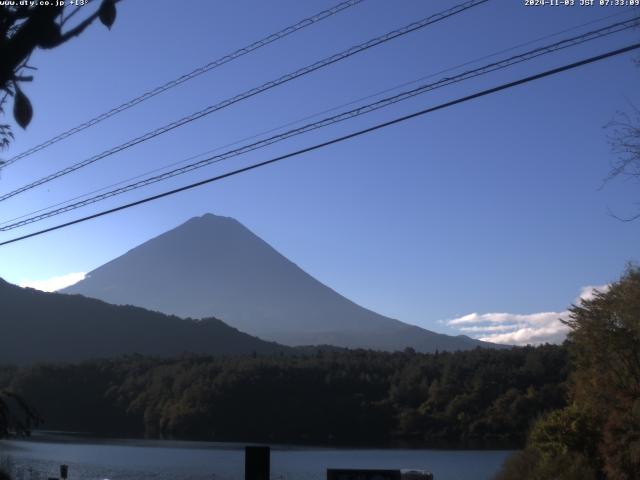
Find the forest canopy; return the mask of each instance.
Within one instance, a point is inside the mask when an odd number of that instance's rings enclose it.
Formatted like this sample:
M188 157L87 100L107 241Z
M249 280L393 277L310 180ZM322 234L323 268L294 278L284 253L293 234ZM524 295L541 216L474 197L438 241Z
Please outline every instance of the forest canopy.
M27 367L5 367L0 370L0 385L24 396L43 417L45 429L89 432L94 434L201 439L228 441L256 441L329 444L377 444L406 443L437 446L518 446L522 444L531 423L542 413L565 406L565 383L568 374L566 350L561 346L545 346L504 350L484 349L452 353L420 354L409 349L403 352L389 353L360 350L352 351L325 350L311 354L232 357L191 356L169 359L134 356L73 364L43 364Z
M630 267L620 280L612 284L606 292L602 292L572 308L568 324L571 328L567 343L571 361L568 405L545 415L534 424L528 439L526 449L509 460L498 478L502 480L523 480L545 478L570 479L597 479L630 480L638 478L640 470L640 268Z

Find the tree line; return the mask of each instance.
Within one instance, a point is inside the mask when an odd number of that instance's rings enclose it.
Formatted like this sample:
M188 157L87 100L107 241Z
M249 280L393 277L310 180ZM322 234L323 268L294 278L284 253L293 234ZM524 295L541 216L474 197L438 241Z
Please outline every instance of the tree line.
M497 479L634 480L640 470L640 268L631 268L606 291L571 308L569 337L564 344L501 350L481 349L450 353L421 354L409 349L398 353L332 349L300 350L298 354L278 354L219 357L195 355L167 358L134 355L108 360L0 367L0 400L26 398L36 418L44 418L43 428L107 435L235 441L255 441L293 443L475 447L524 447L507 461Z
M41 364L25 367L0 367L0 386L26 398L44 421L43 428L106 435L201 439L221 441L252 441L331 444L410 444L430 446L521 446L533 421L546 412L566 406L568 356L564 346L547 345L504 350L482 349L451 353L419 354L409 348L403 352L389 353L364 350L324 350L296 355L254 355L239 357L219 357L188 355L171 359L134 355L108 360L99 360L70 364Z

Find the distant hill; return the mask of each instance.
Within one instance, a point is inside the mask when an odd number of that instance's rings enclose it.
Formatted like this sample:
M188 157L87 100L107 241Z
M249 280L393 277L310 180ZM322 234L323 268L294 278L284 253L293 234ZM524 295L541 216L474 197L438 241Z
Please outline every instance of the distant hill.
M148 241L88 274L86 279L62 291L97 298L113 304L131 304L182 317L202 318L214 316L239 329L257 336L289 345L327 344L344 347L357 347L387 350L399 350L410 347L422 352L462 350L483 346L497 346L462 336L450 336L433 332L383 316L358 305L316 280L234 219L208 214L190 220L176 228Z
M264 354L290 351L288 347L264 341L239 331L214 318L199 321L187 320L131 306L114 306L101 301L80 296L48 293L18 287L0 279L0 364L26 364L41 361L76 361L94 358L103 358L136 353L155 356L175 356L186 352L219 355L233 355L257 353Z

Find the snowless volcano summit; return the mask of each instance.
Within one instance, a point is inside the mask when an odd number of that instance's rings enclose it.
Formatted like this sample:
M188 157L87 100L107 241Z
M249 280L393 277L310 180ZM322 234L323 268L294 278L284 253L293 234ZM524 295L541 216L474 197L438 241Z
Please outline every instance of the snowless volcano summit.
M62 291L92 297L114 304L129 304L186 318L200 318L215 317L244 332L288 345L328 344L343 347L400 350L410 347L422 352L462 350L482 346L496 346L463 336L450 336L433 332L386 317L356 304L315 279L233 218L207 214L189 220L183 224L144 243L89 273L84 280Z

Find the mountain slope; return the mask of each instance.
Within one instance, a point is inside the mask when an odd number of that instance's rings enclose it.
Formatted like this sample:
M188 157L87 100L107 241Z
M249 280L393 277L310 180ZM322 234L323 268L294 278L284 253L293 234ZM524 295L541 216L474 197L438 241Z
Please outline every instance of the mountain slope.
M473 348L483 343L464 336L455 337L434 333L378 314L354 303L313 278L234 219L208 214L190 220L178 227L150 240L91 272L86 279L62 291L66 293L78 293L116 304L131 304L184 317L200 318L214 316L243 331L288 345L325 344L347 347L359 347L395 350L411 347L424 352Z
M240 354L288 352L289 348L261 340L241 332L216 319L210 319L199 321L187 320L130 306L117 306L80 296L47 293L15 286L0 279L0 364L12 363L23 364L41 361L76 361L94 358L102 358L135 353L158 356L173 356L188 352L192 353L233 355Z

